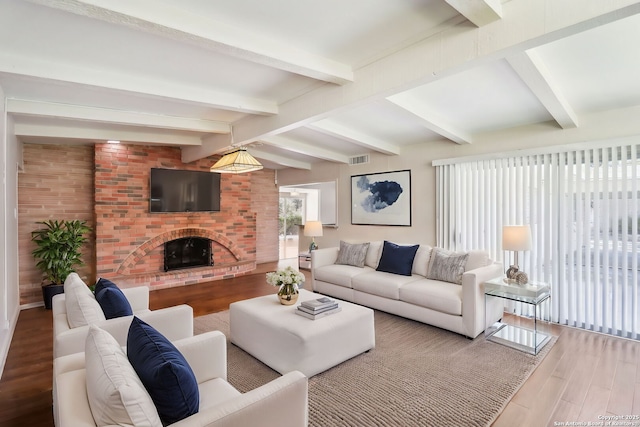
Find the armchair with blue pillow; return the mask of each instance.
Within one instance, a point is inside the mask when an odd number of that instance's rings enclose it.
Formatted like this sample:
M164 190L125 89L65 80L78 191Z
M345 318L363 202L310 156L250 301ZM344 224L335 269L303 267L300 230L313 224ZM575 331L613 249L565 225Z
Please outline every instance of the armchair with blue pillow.
M53 393L55 427L113 425L146 426L217 426L304 427L308 425L308 379L298 371L290 372L246 393L241 393L227 381L227 340L220 331L214 331L171 342L146 322L134 317L128 330L127 347L123 348L110 334L94 325L90 325L85 342L85 352L60 357L54 360L54 386Z
M89 331L89 325L94 324L107 331L122 345L126 345L127 334L134 315L151 325L172 341L193 336L193 309L187 305L180 305L157 310L149 310L149 288L145 286L119 289L113 282L101 278L96 285L95 295L77 273L71 273L65 280L64 293L54 296L52 303L54 358L75 353L84 352L86 338Z

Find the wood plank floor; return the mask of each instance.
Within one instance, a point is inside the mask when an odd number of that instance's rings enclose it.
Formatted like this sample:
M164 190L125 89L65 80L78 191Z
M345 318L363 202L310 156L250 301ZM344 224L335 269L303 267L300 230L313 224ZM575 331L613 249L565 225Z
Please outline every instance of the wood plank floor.
M599 416L616 415L640 415L640 342L624 340L551 324L542 324L541 328L558 337L557 342L541 364L505 408L493 426L553 426L557 423L571 421L597 422ZM52 313L42 308L21 311L0 385L0 427L27 426L53 427L51 390L52 378ZM261 264L255 274L237 278L151 292L150 307L154 309L185 303L192 306L196 316L227 309L233 301L274 293L274 288L264 282L264 272L275 269L277 263ZM508 323L527 325L531 320L514 316L506 316ZM640 419L635 424L640 427Z

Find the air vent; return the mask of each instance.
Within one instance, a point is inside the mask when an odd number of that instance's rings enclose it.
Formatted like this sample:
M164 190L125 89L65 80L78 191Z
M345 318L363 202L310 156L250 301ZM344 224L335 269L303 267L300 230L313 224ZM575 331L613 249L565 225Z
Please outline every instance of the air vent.
M363 155L350 157L349 162L350 165L358 165L365 164L369 163L369 156L370 155L367 154Z

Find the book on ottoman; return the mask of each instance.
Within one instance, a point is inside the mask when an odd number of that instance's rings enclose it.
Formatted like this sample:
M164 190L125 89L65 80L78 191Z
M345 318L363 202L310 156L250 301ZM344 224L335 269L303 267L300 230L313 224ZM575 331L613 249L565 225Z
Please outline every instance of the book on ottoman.
M327 310L314 314L309 313L305 311L303 311L299 305L297 311L296 309L296 314L300 315L309 319L314 320L333 314L341 311L341 307L337 306Z
M329 308L334 308L338 305L336 301L330 298L326 297L322 297L317 299L304 301L299 305L307 309L311 312L317 312L325 310Z
M336 308L340 306L337 304L339 303L335 302L332 304L321 308L315 309L311 309L303 305L302 304L298 306L298 310L305 312L309 314L319 314Z

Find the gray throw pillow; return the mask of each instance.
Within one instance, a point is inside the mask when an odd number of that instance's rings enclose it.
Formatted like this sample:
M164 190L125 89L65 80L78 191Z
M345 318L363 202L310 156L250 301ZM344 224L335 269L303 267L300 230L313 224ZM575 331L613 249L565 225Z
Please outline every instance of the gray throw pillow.
M369 243L355 244L350 244L340 240L340 247L337 259L335 264L349 265L358 267L363 268L364 266L366 254L369 247Z
M458 253L446 251L438 248L434 248L431 256L427 278L430 279L444 281L457 284L462 284L462 276L465 270L465 266L469 255L468 253Z

